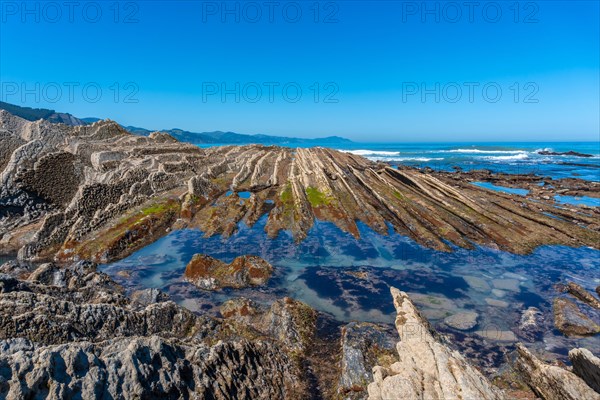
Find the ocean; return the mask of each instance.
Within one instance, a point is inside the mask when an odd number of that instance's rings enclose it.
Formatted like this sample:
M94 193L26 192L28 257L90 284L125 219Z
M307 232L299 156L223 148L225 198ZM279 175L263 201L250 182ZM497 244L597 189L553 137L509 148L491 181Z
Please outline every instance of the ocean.
M354 143L337 147L336 149L353 153L377 161L385 161L394 164L402 164L417 167L429 167L437 170L452 171L454 167L459 167L463 170L488 169L492 171L519 174L533 173L554 178L578 178L593 181L600 181L600 142L583 142L535 143L530 143L369 143ZM592 155L590 158L571 156L541 155L540 151L558 152L562 153L571 151Z

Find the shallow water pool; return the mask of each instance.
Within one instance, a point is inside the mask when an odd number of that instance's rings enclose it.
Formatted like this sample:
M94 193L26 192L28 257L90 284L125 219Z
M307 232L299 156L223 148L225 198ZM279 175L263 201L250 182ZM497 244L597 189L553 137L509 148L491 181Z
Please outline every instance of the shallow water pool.
M588 248L572 248L561 246L546 246L525 257L487 248L474 250L456 249L451 253L439 252L421 247L407 238L393 232L385 236L377 234L364 225L358 226L362 237L358 240L329 223L317 221L305 241L295 244L290 234L283 232L275 239L268 239L264 231L266 215L252 229L240 223L238 232L226 240L218 236L207 238L198 230L180 230L172 233L124 260L100 268L129 289L159 288L170 294L175 301L193 311L217 314L219 305L230 298L244 296L266 304L284 296L297 298L343 322L355 320L385 323L393 323L395 315L388 287L394 286L409 293L426 317L444 333L456 336L466 351L478 354L490 364L503 363L504 352L517 342L530 340L517 328L523 312L530 307L539 308L543 317L539 333L529 345L564 358L569 349L582 345L596 353L600 352L600 338L572 339L566 338L553 328L552 299L560 295L553 285L560 282L573 281L592 291L600 282L600 251ZM197 252L229 262L239 255L252 254L260 256L272 263L276 272L267 287L209 292L198 289L182 279L186 265ZM473 311L478 314L477 325L465 331L452 328L444 322L448 316Z

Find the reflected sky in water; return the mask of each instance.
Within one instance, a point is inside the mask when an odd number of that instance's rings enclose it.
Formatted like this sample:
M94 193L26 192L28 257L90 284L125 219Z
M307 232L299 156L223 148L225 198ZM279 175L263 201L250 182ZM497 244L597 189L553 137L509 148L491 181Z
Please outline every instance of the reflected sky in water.
M318 221L303 242L296 244L288 232L283 232L275 239L268 239L264 231L266 215L252 229L241 223L237 232L227 240L217 236L207 238L198 230L176 231L119 262L103 266L102 270L131 290L145 288L159 288L170 294L176 302L194 311L218 314L218 306L227 299L241 296L267 303L284 296L294 297L341 321L358 320L393 324L395 316L388 286L394 286L409 293L427 318L441 331L457 338L478 351L493 350L496 361L501 362L501 352L516 341L525 339L518 327L522 313L529 307L537 307L544 317L539 335L530 346L564 357L569 349L575 346L585 346L596 353L600 352L600 338L567 339L553 328L552 299L561 294L554 288L558 282L573 281L592 291L600 284L600 252L589 248L572 248L561 246L540 247L532 255L522 256L485 248L470 250L457 248L450 254L424 248L391 230L387 236L380 235L363 225L358 225L362 238L358 240L329 223ZM267 287L211 292L203 291L184 281L182 277L186 265L197 252L229 262L239 255L255 254L273 263L276 271ZM467 331L459 331L444 324L444 318L463 312L477 312L478 325Z

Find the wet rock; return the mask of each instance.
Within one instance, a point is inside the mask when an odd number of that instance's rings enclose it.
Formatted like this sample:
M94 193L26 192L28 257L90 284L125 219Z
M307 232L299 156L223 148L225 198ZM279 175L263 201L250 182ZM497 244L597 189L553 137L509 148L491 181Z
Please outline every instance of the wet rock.
M464 330L469 330L473 328L477 325L478 314L475 312L461 312L445 318L444 321L445 324L455 329Z
M517 358L515 363L515 367L518 372L532 390L543 399L548 400L579 400L583 399L596 400L600 400L600 395L587 385L583 380L573 373L560 367L546 364L541 361L521 344L517 344Z
M377 365L388 366L397 361L397 355L394 351L396 342L396 334L388 326L369 323L352 322L343 328L341 342L342 349L341 372L337 391L346 399L363 399L368 397L367 386L373 380L372 369Z
M569 282L564 288L564 291L570 294L579 300L587 304L592 307L600 310L600 300L595 297L585 289L579 285L573 282Z
M592 352L584 348L577 348L579 349L574 349L569 352L569 358L573 365L573 372L582 379L593 389L600 394L600 359L592 354Z
M555 298L553 305L555 326L564 334L568 336L590 336L600 333L600 326L593 321L586 315L582 313L577 305L568 299L562 298Z
M517 338L514 332L507 330L499 329L495 327L488 327L485 329L474 332L479 336L485 339L498 342L516 342Z
M538 154L541 155L562 156L570 156L588 158L593 157L593 155L577 152L576 151L558 152L543 150L542 151L538 151Z
M273 271L273 267L268 262L257 256L244 256L238 257L228 264L207 255L196 254L188 264L185 271L184 276L186 280L202 289L209 290L221 289L227 287L240 288L263 285L269 280Z
M493 279L492 283L495 289L499 289L501 290L517 292L520 291L519 284L520 286L520 284L519 280L513 279Z
M528 307L521 315L521 316L518 328L518 335L529 342L533 342L541 340L545 331L544 317L541 311L535 307Z
M397 313L396 326L401 339L396 346L400 360L389 367L378 366L373 369L374 381L368 386L369 400L439 398L452 399L456 398L473 399L504 399L503 393L495 387L478 371L473 367L458 353L451 350L439 340L438 336L412 303L407 294L391 287L391 291Z

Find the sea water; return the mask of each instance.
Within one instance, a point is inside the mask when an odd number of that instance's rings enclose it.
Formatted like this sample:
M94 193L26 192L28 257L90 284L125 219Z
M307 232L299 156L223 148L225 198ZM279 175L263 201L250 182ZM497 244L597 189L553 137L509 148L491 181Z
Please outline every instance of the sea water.
M245 297L267 304L284 296L296 298L342 322L361 321L393 324L395 313L388 287L394 286L408 293L428 319L442 331L470 339L461 342L485 354L485 358L501 365L505 350L520 340L518 325L523 312L530 307L536 307L543 313L545 329L531 346L565 359L569 349L578 346L588 347L594 352L600 352L600 338L573 339L565 337L553 327L552 300L561 294L554 288L557 283L573 281L592 291L600 284L600 251L589 248L572 248L561 246L543 246L528 255L517 255L482 247L472 250L456 248L450 254L425 248L391 230L387 235L381 235L362 225L358 226L362 238L357 239L328 222L317 221L304 241L297 245L288 232L281 232L276 239L269 239L264 232L266 221L265 215L251 228L240 222L237 233L226 239L220 236L206 237L199 230L182 230L174 232L121 261L102 266L102 270L129 289L160 288L181 305L197 312L206 312L218 315L219 305L230 298ZM274 264L275 274L267 286L237 290L228 289L212 292L200 290L183 279L186 265L196 253L206 254L227 262L240 255L255 254ZM477 327L465 332L452 329L443 323L446 317L464 311L474 311L479 315Z

